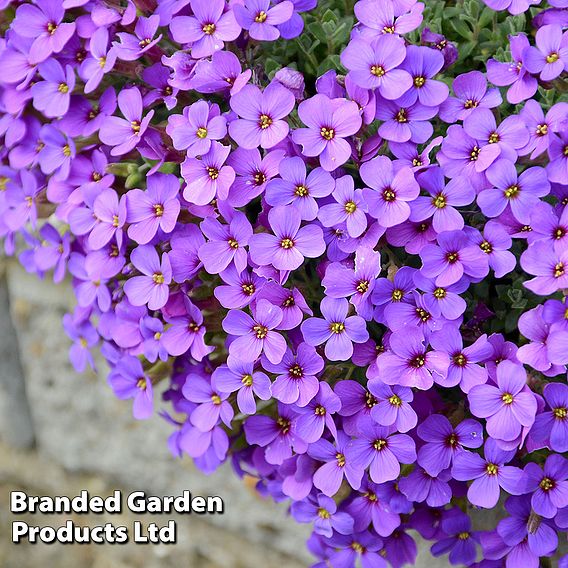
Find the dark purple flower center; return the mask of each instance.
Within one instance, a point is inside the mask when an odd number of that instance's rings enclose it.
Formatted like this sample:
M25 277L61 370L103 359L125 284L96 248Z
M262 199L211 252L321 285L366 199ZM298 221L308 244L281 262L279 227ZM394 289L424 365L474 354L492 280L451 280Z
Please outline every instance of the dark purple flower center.
M269 115L265 114L260 114L258 124L261 129L264 130L271 126L273 122L272 118Z
M360 281L359 281L356 287L357 291L362 294L366 292L369 288L369 281L367 280L362 280Z
M568 417L568 409L564 407L557 407L552 410L555 419L563 421Z
M288 250L294 247L294 241L290 238L286 237L282 239L281 238L280 245L282 249Z
M308 196L309 192L308 188L305 185L301 184L295 187L294 194L298 197L304 197Z
M446 261L451 264L452 264L458 261L459 259L459 255L457 251L452 251L454 252L450 252L446 253Z
M455 448L459 445L459 441L458 437L455 433L451 433L446 439L446 445L450 447L451 448Z
M378 401L374 395L367 391L365 394L365 404L368 409L373 408L377 403L378 405Z
M335 136L335 132L334 128L323 126L325 127L321 127L320 131L320 135L326 140L328 141L332 140Z
M268 333L268 329L266 326L259 324L255 324L257 325L253 326L253 330L255 334L258 339L265 339Z
M462 353L458 353L453 356L453 360L454 364L460 367L463 367L467 365L467 360L466 356Z
M392 188L388 187L383 190L382 195L383 199L387 202L391 202L395 200L396 198L396 193Z
M425 365L426 359L425 355L423 354L418 354L409 361L409 365L414 368L418 369L423 367Z
M290 420L283 417L279 417L276 422L279 427L282 434L287 434L290 430L291 426L291 422Z
M487 475L494 476L498 474L499 469L497 465L492 463L487 463L486 467L486 471Z
M566 227L558 226L554 231L553 235L555 239L562 239L567 233L567 231Z
M383 450L388 444L386 439L378 439L373 442L373 448L379 452Z
M346 460L344 454L338 452L335 457L337 462L337 466L341 468L345 466L346 462Z
M476 108L479 104L479 102L475 100L471 99L467 99L464 103L464 108L467 109L471 109Z
M540 137L544 136L548 134L548 126L545 122L541 124L537 125L536 129L535 134Z
M564 145L563 151L563 155L566 157L568 157L568 145L566 145L565 147Z
M291 307L295 305L295 300L293 295L291 295L285 299L282 303L281 306L285 308L287 308Z
M239 248L239 244L237 240L236 240L232 237L230 237L227 241L231 249L237 249Z
M320 405L317 405L314 410L314 414L318 416L323 416L326 414L326 410L324 406Z
M244 294L250 296L255 293L255 285L252 283L243 283L241 287L243 291Z
M214 167L209 166L205 168L211 180L215 180L217 179L219 175L219 171L218 169Z
M416 76L413 81L414 85L416 88L420 88L424 86L426 82L426 78L423 76Z
M554 266L553 275L556 279L557 278L564 276L565 272L565 266L563 262L559 262Z
M196 322L190 322L188 326L189 331L196 333L199 331L200 327Z
M58 26L57 25L57 24L53 22L49 22L46 27L48 33L51 35L55 34L56 31Z
M216 29L216 25L213 23L207 23L202 26L202 31L207 35L211 35L215 33Z
M288 372L291 377L298 379L302 378L304 374L303 369L301 366L296 363L296 364L289 368Z
M545 477L540 481L539 486L544 492L547 492L555 488L556 484L554 480L548 477Z
M477 159L479 158L480 150L480 149L477 145L473 147L470 153L470 161L477 161Z
M404 108L400 108L395 117L395 120L399 123L407 123L408 121L407 110Z
M148 46L151 42L151 38L144 38L139 42L139 46L140 48L144 48Z
M266 176L263 172L259 171L258 171L253 175L254 184L257 186L263 185L266 181L267 180Z

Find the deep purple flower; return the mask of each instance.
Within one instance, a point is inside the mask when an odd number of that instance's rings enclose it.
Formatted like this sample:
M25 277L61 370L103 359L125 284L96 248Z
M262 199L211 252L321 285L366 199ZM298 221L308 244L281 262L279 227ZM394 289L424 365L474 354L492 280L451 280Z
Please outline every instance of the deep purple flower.
M537 406L536 400L526 383L526 373L522 367L509 361L504 361L497 366L497 385L486 384L474 386L468 393L468 399L471 411L475 416L487 419L487 431L490 436L499 440L510 441L515 440L521 433L523 427L531 427L534 423Z
M273 330L280 322L282 318L282 310L263 299L258 301L251 317L244 312L231 309L223 321L223 329L228 333L238 337L229 345L229 353L237 356L244 362L254 361L263 351L271 363L277 364L281 361L286 351L286 342L283 336Z
M301 342L294 353L289 347L286 351L280 362L275 364L267 359L263 359L262 364L265 370L278 375L272 386L272 395L281 402L287 404L295 404L299 407L305 407L314 397L318 391L320 382L316 376L324 367L324 361L312 346Z
M419 467L414 469L411 474L401 479L399 484L400 490L408 499L418 503L425 502L431 507L438 507L446 505L450 502L452 495L452 490L448 482L451 480L451 475L448 470L440 472L436 477L432 476L423 469Z
M324 536L331 537L334 530L341 534L350 535L353 530L353 518L345 512L341 511L337 511L337 506L334 500L323 494L319 494L315 503L311 500L297 501L292 504L290 512L294 519L301 523L313 523L315 532Z
M509 36L510 47L513 60L511 63L505 63L490 59L487 63L487 78L494 84L498 86L510 86L507 92L507 100L512 104L517 104L524 100L531 98L536 92L538 85L537 79L530 75L525 65L525 51L530 45L528 38L525 34L519 34L515 36Z
M476 71L472 71L457 76L453 81L452 86L455 97L450 97L444 102L440 108L440 118L446 122L451 123L465 119L479 107L486 108L493 108L500 105L502 100L499 90L495 88L491 89L487 89L487 81L483 73Z
M546 25L538 29L536 36L536 47L527 47L523 53L524 62L526 67L529 72L535 74L540 73L540 79L544 81L550 81L556 78L565 70L568 63L568 34L564 33L561 26L557 25Z
M49 58L52 54L61 52L75 32L76 23L62 23L65 11L60 0L39 0L34 4L23 4L17 8L16 17L12 23L12 29L22 36L34 40L30 47L29 56L30 63L37 64Z
M252 149L260 146L265 149L273 147L284 139L288 133L289 127L284 118L291 112L295 105L295 99L292 93L278 82L273 82L262 91L254 85L247 85L231 97L231 108L240 118L229 122L229 134L240 146L246 149Z
M208 273L217 275L233 263L238 273L242 272L247 266L247 253L244 247L247 246L252 235L252 228L245 215L240 212L236 212L229 225L222 225L218 220L208 216L200 225L202 231L209 240L199 248L199 257Z
M486 442L484 448L484 459L475 453L467 451L459 452L453 460L452 475L455 479L462 481L474 480L468 490L468 500L474 505L485 508L493 508L498 503L501 488L511 494L519 494L519 481L522 473L519 468L506 465L514 457L516 450L502 450L494 440L490 438Z
M315 168L307 175L304 161L299 157L284 158L279 164L278 171L281 177L270 180L266 186L265 199L270 206L290 205L298 210L303 221L311 221L316 218L318 211L318 205L315 199L328 196L334 190L335 182L331 175L322 168Z
M178 178L169 174L156 174L148 178L146 192L136 188L127 193L127 222L131 224L128 229L128 236L140 244L148 244L160 230L167 234L173 232L181 207L178 197L180 186Z
M524 282L523 285L536 294L544 295L548 295L553 293L560 289L568 287L568 249L562 252L557 252L544 242L536 242L527 249L521 256L521 266L528 273L536 277Z
M260 265L270 265L279 270L294 270L302 264L304 257L316 258L324 252L325 245L321 228L313 224L300 228L301 220L298 210L289 206L279 206L270 210L268 218L273 234L265 233L257 233L250 238L250 254L253 261Z
M212 140L220 140L226 135L226 118L220 115L219 107L215 104L211 105L202 100L183 108L183 115L169 115L166 131L172 139L175 148L179 150L185 150L187 156L194 157L205 154L210 150Z
M430 388L434 381L443 384L446 378L449 364L449 359L447 353L440 351L428 351L424 344L424 335L421 329L413 326L406 326L395 332L389 338L389 349L377 359L377 368L384 383L392 385L396 384L426 390Z
M454 510L454 514L441 521L441 526L443 531L447 536L434 544L431 548L431 553L436 557L440 556L449 552L449 562L453 565L464 565L469 566L475 561L476 555L476 542L480 538L472 530L470 517L458 510Z
M170 30L175 41L184 44L191 44L191 54L194 59L200 59L209 56L222 49L225 41L233 41L239 36L241 29L235 19L234 12L230 9L225 11L226 4L225 0L189 0L193 16L177 16L170 22Z
M398 143L410 141L416 143L422 143L426 141L432 136L433 128L430 121L436 114L437 108L425 106L419 102L410 102L413 95L409 92L395 101L389 101L381 98L378 102L376 114L377 119L384 121L379 128L378 133L383 139Z
M378 4L370 0L362 0L355 4L355 14L360 23L364 26L362 32L363 36L371 39L386 33L401 35L408 33L418 28L422 21L422 13L424 6L419 3L409 2L405 2L402 10L392 1Z
M399 432L404 433L410 431L416 426L418 418L410 403L413 401L413 394L411 388L396 385L392 386L385 384L379 379L373 379L368 382L369 391L377 398L377 404L372 407L371 412L371 418L381 426L394 426Z
M143 17L138 17L134 30L134 34L122 32L116 34L120 42L113 42L113 47L118 58L127 61L133 61L138 59L145 53L151 49L161 39L162 35L154 37L158 28L160 21L159 16L155 14L147 18Z
M229 189L235 178L235 173L232 167L224 164L231 150L230 146L225 146L215 141L211 143L210 150L200 159L187 157L181 167L181 172L186 182L186 186L183 191L184 200L196 205L208 205L214 198L227 199Z
M61 117L67 113L69 106L71 94L75 86L75 77L73 68L67 65L65 69L54 59L50 59L39 65L39 71L43 79L33 84L31 88L33 99L34 107L41 112L47 117L52 118Z
M531 436L539 443L546 444L553 450L560 453L568 452L568 385L561 383L549 383L544 388L543 396L547 403L549 410L544 411L537 414L535 422L531 431Z
M249 32L250 37L257 40L266 41L272 41L280 38L280 30L275 26L285 23L293 16L294 4L287 0L282 1L271 7L269 0L246 0L245 5L237 4L233 7L238 24Z
M172 279L172 273L170 261L167 253L163 253L161 259L153 246L146 245L135 248L131 255L131 263L143 274L128 279L124 285L124 290L129 300L133 305L138 306L147 304L150 310L156 310L162 308L167 302L169 295L169 285Z
M361 437L354 439L346 450L347 457L357 466L365 468L370 467L369 471L371 479L376 483L383 483L397 478L400 473L400 463L408 464L414 462L416 458L415 444L411 437L405 434L393 434L394 429L373 424L369 424L361 433Z
M378 220L382 227L392 227L408 219L410 212L409 202L414 200L419 194L420 188L410 167L404 166L396 171L390 159L385 156L379 156L361 165L360 172L361 178L371 189L367 188L363 189L363 195L369 209L369 214Z
M226 400L230 394L217 392L211 382L206 378L197 374L189 374L186 379L182 389L183 394L186 399L198 405L191 411L190 420L195 427L204 432L209 431L218 424L219 418L228 427L230 428L234 412L230 403Z
M248 82L252 73L250 69L242 71L240 62L236 55L229 51L217 51L212 56L211 61L205 60L200 60L195 68L195 73L192 78L191 83L194 89L201 93L208 93L229 90L231 95L235 94L245 86Z
M543 168L537 167L528 168L518 176L514 163L505 159L499 159L487 170L486 175L494 187L481 192L477 198L478 203L484 214L490 217L497 217L509 205L514 216L521 222L529 222L531 210L539 203L539 197L549 194L550 186L546 178L546 172Z
M347 317L348 311L348 300L325 297L320 305L323 318L310 318L303 323L301 328L305 341L310 345L316 346L325 343L325 354L331 360L345 361L351 357L353 352L353 342L360 343L366 342L369 336L364 319L358 316Z
M438 236L438 245L428 244L419 252L423 262L421 272L425 277L434 278L437 286L446 286L456 283L465 275L479 280L488 273L488 262L487 257L480 248L472 245L466 235L461 231L445 231Z
M362 195L362 190L354 188L354 182L352 176L343 176L335 180L335 188L331 194L335 202L324 205L319 209L318 218L324 227L334 227L344 222L349 236L356 238L361 236L367 227L367 220L365 212L367 207Z
M91 93L97 88L105 75L112 70L115 64L117 56L115 49L109 47L109 33L107 28L101 27L96 30L90 38L89 47L89 55L81 64L78 71L79 75L85 82L85 94Z
M308 404L297 409L300 415L295 425L297 434L305 441L309 443L313 443L322 438L325 427L335 438L337 435L337 429L332 415L339 411L341 407L341 400L332 390L328 383L320 382L318 392Z
M309 307L304 297L298 288L286 288L272 281L263 286L259 293L258 298L264 298L270 301L272 304L277 305L281 308L283 315L282 320L276 329L283 330L291 330L297 328L304 318L304 314L313 315L312 311Z
M153 395L152 382L144 373L141 362L135 357L127 355L120 359L109 375L108 381L116 396L121 399L128 399L133 398L133 416L137 419L147 419L151 417L153 413Z
M99 137L103 143L113 147L111 151L111 155L118 156L126 154L139 144L154 114L154 110L150 110L143 118L143 108L142 97L138 88L134 87L129 89L121 90L118 96L118 105L125 118L121 118L113 116L105 118L99 132Z
M399 98L413 86L413 78L406 70L397 67L405 60L406 50L404 42L400 37L389 34L385 34L378 37L369 43L363 39L352 39L341 55L341 62L348 70L354 82L361 87L377 90L385 99L392 100Z
M424 468L429 474L435 476L442 471L450 467L456 456L465 451L463 448L480 448L483 444L483 427L477 421L470 419L463 420L454 429L445 415L433 414L418 426L417 434L426 443L419 448L417 458L418 464Z
M348 101L341 98L331 99L323 94L317 94L299 104L298 111L299 117L308 128L295 129L292 134L293 141L302 146L304 156L318 156L322 167L328 171L333 171L347 161L351 154L351 147L345 138L356 134L361 127L362 121L357 104L353 101Z
M531 504L534 512L546 518L553 518L558 510L568 506L568 460L559 454L551 454L547 458L543 468L535 463L528 463L525 467L521 484L525 493L532 493Z

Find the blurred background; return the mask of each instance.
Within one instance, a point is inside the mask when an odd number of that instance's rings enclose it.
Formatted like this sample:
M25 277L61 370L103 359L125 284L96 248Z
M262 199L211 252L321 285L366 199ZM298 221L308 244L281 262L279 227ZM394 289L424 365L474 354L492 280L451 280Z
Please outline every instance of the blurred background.
M190 459L174 459L166 446L171 427L158 416L148 421L137 421L132 418L130 401L117 401L106 383L106 369L100 357L96 357L98 372L76 373L68 361L69 341L61 325L61 317L73 306L73 295L69 284L55 285L48 279L41 281L25 272L17 262L0 258L0 568L135 568L140 567L183 568L297 568L309 566L312 560L305 547L310 527L296 524L286 513L287 506L264 499L254 490L254 479L240 480L227 464L209 478L193 467ZM34 525L62 526L68 518L79 524L96 526L108 522L132 527L132 520L163 523L173 517L178 523L178 545L100 545L26 544L14 545L10 542L11 523L19 518L9 512L9 492L21 489L33 495L77 495L83 489L103 497L120 488L125 496L132 490L144 490L153 495L178 495L186 488L196 495L219 495L225 500L226 514L213 516L173 515L136 517L132 514L114 515L29 515L21 518ZM447 558L431 559L427 551L430 544L422 542L417 566L432 568L449 566Z

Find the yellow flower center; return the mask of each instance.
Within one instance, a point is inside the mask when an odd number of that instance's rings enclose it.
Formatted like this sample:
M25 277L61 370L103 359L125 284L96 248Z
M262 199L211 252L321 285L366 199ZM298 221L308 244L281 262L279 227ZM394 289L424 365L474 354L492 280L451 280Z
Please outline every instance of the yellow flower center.
M253 378L252 375L248 374L246 374L242 377L241 381L244 386L248 387L252 386L253 382Z
M207 35L211 35L216 32L216 28L215 24L211 23L209 23L202 26L202 31Z
M446 199L444 195L440 193L434 199L433 197L432 203L435 207L441 209L446 207L447 203L446 204Z
M340 453L337 453L335 457L336 458L338 467L344 467L346 462L344 454Z
M267 13L263 10L259 12L255 18L255 22L259 23L263 23L265 22L267 18Z
M164 283L164 277L162 273L154 273L152 278L154 282L154 283L159 285Z
M548 134L548 124L544 123L542 124L537 125L535 134L538 136L544 136Z
M259 123L258 123L261 129L266 129L271 126L273 122L271 118L271 117L266 114L261 114L259 118Z
M379 65L372 65L370 69L371 74L377 77L381 77L385 75L385 68Z
M156 204L152 207L154 208L155 216L158 217L162 217L164 213L164 208L162 204Z
M472 109L477 107L479 103L476 101L472 99L467 99L464 104L464 108L467 109Z
M560 262L559 262L555 265L554 269L553 274L555 278L559 278L563 276L565 273L565 268L564 263Z
M512 394L508 393L504 393L501 398L504 404L509 405L513 403L514 402L514 398Z
M362 280L357 284L356 289L359 293L364 293L368 290L369 286L369 281L367 280Z
M268 332L268 328L265 326L258 324L253 327L253 331L254 331L257 338L259 339L263 339L267 336Z
M547 477L544 477L539 484L539 486L542 490L546 492L549 491L555 487L555 482L551 479Z
M223 402L222 401L219 395L215 394L214 393L211 397L211 401L212 401L214 405L219 405Z
M349 214L353 214L356 211L357 207L356 203L355 202L350 200L351 201L346 202L344 206L345 211Z
M58 87L58 91L62 93L68 93L69 89L68 85L65 83L60 83Z
M398 112L395 118L395 120L399 123L407 123L408 121L407 114L407 110L403 108L401 108Z
M131 124L131 128L134 133L137 134L140 132L141 128L141 123L138 121L132 121Z
M393 394L388 400L391 405L396 407L400 407L402 405L402 401L398 395Z
M464 367L467 363L467 359L461 352L453 357L453 361L456 365L460 367Z
M493 132L490 136L487 142L491 144L499 142L500 138L499 134L497 132Z
M390 188L385 188L383 191L382 196L385 202L391 202L395 200L396 198L396 193Z
M72 153L69 145L65 145L63 148L62 152L65 157L70 157Z
M206 128L202 127L199 127L196 132L197 137L201 139L204 139L207 135L208 132Z
M564 407L557 407L552 410L554 417L559 420L564 420L567 418L568 414L568 409Z
M294 194L298 197L304 197L308 196L308 188L304 185L302 184L295 187L295 189Z
M486 473L489 475L493 476L498 474L498 467L497 465L492 463L488 463L486 467Z
M219 171L217 168L208 166L210 167L206 167L206 170L211 180L216 180L219 176Z
M321 136L326 140L330 141L334 138L335 134L335 130L332 128L322 127L320 131Z
M330 329L333 333L337 334L341 333L345 330L345 326L343 322L335 322L331 324Z
M391 295L392 301L396 302L400 302L403 299L404 293L402 290L398 289L394 289Z
M289 238L285 238L281 240L280 245L282 248L287 250L293 248L294 244L293 240Z
M146 390L147 386L147 383L146 378L143 377L138 380L136 384L136 387L141 390Z
M433 295L438 299L442 299L446 297L447 293L447 291L443 288L439 287L434 290Z
M484 240L480 245L480 246L481 249L484 253L489 254L493 251L492 246L487 240Z
M414 86L418 88L419 88L423 87L426 82L426 78L422 76L418 76L414 78Z
M375 440L373 444L374 449L378 451L382 451L385 446L387 445L387 441L384 439L377 439L379 440Z
M480 152L480 148L478 146L474 146L470 153L470 161L477 161L477 160L479 157Z
M554 63L559 60L559 54L555 52L553 52L546 56L546 62L550 64Z
M228 241L229 246L234 249L238 249L239 247L239 243L233 238L229 238Z

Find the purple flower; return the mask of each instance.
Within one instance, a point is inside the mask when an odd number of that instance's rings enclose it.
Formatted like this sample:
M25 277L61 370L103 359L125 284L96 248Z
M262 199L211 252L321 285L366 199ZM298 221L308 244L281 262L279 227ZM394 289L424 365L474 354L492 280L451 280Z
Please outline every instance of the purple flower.
M144 373L141 362L135 357L127 355L120 359L109 375L108 381L114 392L118 398L123 400L133 398L133 417L139 420L151 418L153 411L153 395L152 382Z
M230 394L217 392L214 387L208 379L196 374L189 374L186 379L182 389L183 396L188 400L198 404L191 413L190 418L191 423L203 433L215 428L220 418L226 426L230 428L234 412L230 403L226 400Z
M361 483L361 479L363 475L363 469L355 466L347 458L345 454L350 438L340 430L337 434L337 439L335 447L331 442L324 439L320 439L308 447L308 453L312 458L325 463L314 472L313 479L313 484L326 495L332 497L338 492L344 477L352 488L358 489Z
M33 103L35 108L43 113L46 117L53 118L60 117L66 114L69 108L70 98L72 92L75 86L75 77L73 68L69 65L64 69L55 59L50 59L39 65L39 71L43 79L33 84L31 90L33 97Z
M377 4L371 0L362 0L355 4L355 14L360 23L364 25L362 36L370 38L374 38L382 34L396 34L400 35L408 33L418 28L422 21L422 13L424 6L419 3L409 2L405 2L402 9L395 5L394 1Z
M81 64L78 71L79 75L85 82L85 88L84 90L86 94L93 92L99 85L105 75L112 70L115 64L117 55L115 49L108 47L109 37L108 29L102 27L95 30L90 39L89 46L89 55Z
M297 501L292 504L290 512L294 519L301 523L314 523L314 531L318 534L329 537L333 536L333 531L346 535L352 534L354 519L348 514L341 511L337 512L337 506L333 499L323 494L319 494L315 503L310 500Z
M289 407L279 404L277 418L273 419L265 415L256 415L248 418L244 425L245 438L249 444L256 444L265 448L264 457L269 464L279 465L292 456L292 448L298 453L305 453L308 445L296 435L294 425L298 415Z
M504 63L491 59L487 63L487 78L494 84L498 86L510 86L507 92L507 100L512 104L517 104L524 100L528 99L536 93L538 86L538 81L530 75L525 65L525 54L526 50L530 45L529 41L525 34L519 34L515 36L509 36L509 41L513 62L509 63Z
M396 171L390 159L385 156L379 156L361 165L360 172L361 178L371 189L363 188L363 195L369 209L370 215L378 220L382 227L392 227L408 219L410 212L409 202L419 196L420 188L410 167L404 166Z
M430 341L434 349L446 351L451 359L446 380L444 386L454 386L459 384L462 391L467 393L476 385L487 383L488 374L486 369L478 364L490 359L493 354L493 348L487 340L487 335L482 335L471 345L464 349L462 335L454 326L446 325L442 330L433 332Z
M160 17L156 14L147 18L143 17L138 17L134 30L134 34L121 32L116 34L121 43L113 42L113 48L118 58L127 61L135 61L148 51L161 39L162 35L154 37L160 23Z
M409 464L416 460L415 444L411 437L405 434L393 434L394 429L376 425L368 424L360 437L353 440L346 450L346 455L354 465L365 468L369 467L369 473L372 480L376 483L383 483L397 478L400 474L400 463Z
M350 76L356 84L363 88L376 89L384 99L393 100L399 98L413 86L413 78L407 71L398 67L404 60L406 56L406 50L404 42L400 37L388 34L377 37L370 43L362 39L352 39L341 55L341 62L349 71Z
M217 220L211 217L206 218L200 225L202 231L209 240L199 248L199 257L208 273L217 274L224 270L233 262L238 274L246 268L248 255L244 247L247 245L252 235L252 228L245 215L240 212L236 212L229 225L223 225Z
M518 176L514 163L508 160L500 159L492 165L487 172L487 177L494 187L481 192L478 196L477 201L484 214L490 217L497 217L509 205L515 218L522 222L529 221L531 212L539 202L539 197L549 194L550 186L546 178L546 171L539 167L530 167Z
M67 334L73 343L69 351L70 360L74 368L77 372L81 373L86 369L87 364L94 370L96 369L94 361L89 349L96 345L99 339L99 336L95 328L89 320L83 321L76 321L70 314L66 314L63 318L63 326Z
M500 487L511 494L519 494L519 481L522 472L519 468L505 465L515 456L516 450L501 450L496 441L490 438L486 442L484 448L484 458L475 453L467 451L459 452L453 460L452 475L454 479L462 481L474 480L468 490L468 500L474 505L485 508L494 508L500 498Z
M405 95L405 99L412 103L417 100L423 105L430 107L436 107L442 104L448 96L449 90L447 85L440 81L433 80L433 77L440 72L444 64L444 57L438 50L424 46L417 46L409 45L406 50L406 57L400 68L408 71L413 80L413 84Z
M236 21L234 12L230 9L225 12L226 4L224 0L189 0L193 16L177 16L170 22L170 30L175 41L184 44L191 44L191 54L194 59L199 59L210 56L219 50L223 49L225 41L233 41L239 36L241 29Z
M280 362L276 364L267 359L263 359L262 364L265 370L278 375L272 386L272 395L281 402L287 404L295 404L299 407L305 407L314 397L318 391L320 383L316 376L324 367L324 361L312 346L305 343L300 343L295 354L289 347L286 351Z
M273 82L262 91L254 85L247 85L231 97L231 108L240 118L229 122L229 134L240 146L246 149L252 149L260 146L266 149L271 148L283 140L288 133L289 127L284 118L291 112L295 105L295 96L278 82Z
M93 206L93 211L96 221L89 235L88 240L89 246L93 249L99 249L106 246L114 237L119 247L122 245L123 230L127 217L127 199L123 196L119 198L116 192L112 189L104 189L95 200Z
M226 135L226 118L220 115L219 107L215 104L211 105L202 100L183 108L183 115L170 115L166 131L172 139L174 147L179 150L186 150L186 156L193 157L203 155L209 151L212 140L221 140Z
M434 544L431 548L432 555L436 557L440 556L449 552L449 562L453 565L472 565L476 558L476 542L479 538L478 535L471 530L471 520L467 515L458 510L454 510L454 514L441 521L442 532L447 536Z
M354 188L354 182L352 176L342 176L336 180L334 189L332 195L336 203L330 203L321 207L318 214L318 218L324 227L332 227L340 224L345 223L349 236L356 238L361 236L367 227L367 220L365 212L367 208L362 195L362 190Z
M353 101L348 101L342 98L331 99L323 94L317 94L299 104L298 111L299 117L308 128L295 129L291 136L295 143L301 145L305 156L318 156L324 170L333 171L347 161L351 154L351 147L345 138L356 134L361 127L362 121L357 104Z
M441 168L433 167L418 175L417 180L421 188L429 192L431 197L419 196L411 204L410 221L422 221L431 217L434 230L439 233L444 231L461 230L464 226L463 216L453 207L469 205L475 200L475 191L469 183L466 178L453 178L446 186Z
M254 372L254 366L252 362L243 362L230 355L226 364L219 367L213 372L212 379L212 383L220 392L227 393L231 393L237 391L237 404L242 413L247 414L254 414L256 411L255 395L262 400L268 400L271 395L271 385L270 380L265 373L258 371Z
M300 415L296 423L296 433L305 441L309 443L314 443L321 438L326 427L333 436L337 437L337 429L332 416L341 409L341 400L332 390L328 383L320 382L318 391L314 398L306 405L297 409Z
M527 11L531 5L538 4L540 3L540 0L483 0L485 4L494 10L499 11L507 9L510 13L514 15L521 14Z
M561 102L552 106L545 116L541 106L534 100L527 101L520 114L526 125L529 132L529 140L526 146L519 151L519 155L526 155L531 153L531 159L535 159L547 150L553 137L553 133L560 131L562 128L562 124L568 117L568 103Z
M377 367L383 381L387 384L394 384L426 390L430 388L434 381L444 384L447 375L449 360L447 353L440 351L428 351L424 344L424 334L419 328L411 326L406 326L395 332L389 338L389 349L377 359Z
M521 256L521 266L526 272L536 277L523 283L524 286L533 292L540 295L548 295L568 286L568 249L562 252L557 252L544 242L536 242L527 249Z
M452 479L449 471L442 471L435 477L430 475L420 467L414 469L411 474L401 479L399 484L400 490L408 499L418 503L425 501L431 507L438 507L446 505L450 502L452 495L452 490L448 482Z
M127 193L127 222L131 224L128 229L128 236L140 244L148 244L160 230L167 234L174 230L181 207L178 197L180 186L179 181L176 176L169 174L156 174L148 178L146 192L136 188Z
M118 96L118 105L125 119L113 116L105 118L99 132L99 137L103 143L113 147L111 151L111 155L118 156L126 154L139 144L154 114L154 110L150 110L143 119L143 108L142 97L137 87L121 90Z
M181 167L181 173L187 184L183 191L183 198L190 203L197 205L207 205L215 198L223 200L227 198L229 189L235 178L235 173L232 167L224 164L231 150L230 146L225 146L216 141L211 143L210 150L200 159L187 157Z
M75 32L76 23L62 23L65 11L60 0L39 0L34 4L23 4L16 10L16 17L12 23L12 29L21 36L34 40L29 49L29 60L31 64L37 64L47 59L54 53L60 53Z
M312 316L314 314L307 304L305 299L298 288L288 289L272 281L263 286L257 298L264 298L268 300L273 304L277 305L281 308L283 315L282 321L278 326L278 330L291 330L296 328L303 320L305 314Z
M235 94L241 90L248 82L252 73L251 69L246 69L243 73L239 60L235 54L229 51L218 51L213 54L211 61L204 60L200 60L195 69L195 73L191 81L193 88L201 93L208 93L229 90L231 95Z
M558 509L568 507L568 460L557 454L551 454L547 458L543 469L535 463L528 463L525 467L521 484L525 493L532 492L531 504L535 513L548 519L556 516Z
M535 422L531 431L531 437L539 443L548 445L553 450L560 453L568 452L568 385L560 383L549 383L544 388L543 396L547 403L549 410L544 411L537 414Z
M477 421L470 419L463 420L454 429L446 417L438 414L432 414L418 426L417 435L426 443L419 448L417 458L418 464L424 468L430 475L435 476L450 467L457 456L464 452L464 447L473 448L480 448L483 444L483 427Z
M456 283L465 275L475 279L480 279L488 273L488 258L479 247L472 245L466 235L461 231L445 231L438 236L438 245L428 244L419 252L423 262L421 273L428 278L435 278L436 286L446 286Z
M132 250L131 261L134 266L142 275L129 278L124 285L124 290L131 304L135 306L141 306L147 304L150 310L156 310L162 308L167 302L169 295L169 285L172 279L172 273L170 261L167 253L162 254L161 260L153 246L145 245Z
M278 270L295 270L303 263L304 257L313 258L319 257L325 251L325 245L321 228L313 224L300 228L301 220L298 210L289 206L281 206L271 209L268 215L268 220L274 234L264 233L257 233L250 238L250 253L252 261L260 265L271 265Z
M282 309L261 298L256 304L252 317L244 312L236 310L230 310L223 321L223 329L228 333L238 337L229 345L229 353L233 355L237 354L244 362L255 361L263 351L271 363L278 364L283 358L286 351L286 342L283 336L274 330L282 320Z
M482 234L477 231L467 227L466 230L471 241L477 245L488 256L489 267L493 269L497 278L501 278L515 269L517 262L515 255L509 251L512 245L512 239L502 225L497 220L491 220L485 226Z
M179 356L184 354L189 351L191 355L195 360L200 361L207 355L213 351L214 347L207 346L204 342L204 337L206 330L203 324L203 316L199 308L198 308L187 299L184 299L184 311L166 319L171 326L164 332L163 340L164 345L170 355Z
M246 205L254 199L265 192L268 186L269 181L278 173L278 167L284 156L284 152L278 149L268 152L263 159L256 148L249 150L242 148L238 148L231 153L227 163L234 169L237 175L231 186L227 202L234 207L241 207Z
M392 142L400 143L411 141L415 143L423 143L431 137L433 130L432 124L428 121L436 115L437 108L425 106L418 102L410 103L408 100L412 98L408 92L401 98L394 101L390 101L383 99L379 99L376 114L376 118L385 122L379 126L378 134L383 138Z
M371 418L381 426L394 426L398 432L404 433L411 430L416 426L418 418L410 403L413 401L413 394L411 388L396 385L392 386L384 384L380 379L373 379L368 382L369 391L376 397L378 403L371 408Z
M239 272L232 263L227 268L219 274L225 285L219 285L215 287L214 292L215 296L225 308L242 308L250 304L251 301L255 299L261 289L265 286L266 280L258 276L253 272L245 271Z
M487 419L487 431L490 436L499 440L508 441L513 441L520 435L523 427L531 427L534 423L537 406L536 400L526 383L526 373L520 365L508 361L504 361L497 366L497 385L486 384L474 386L467 395L471 411L475 416Z
M306 167L304 161L299 157L292 157L281 160L277 168L281 178L272 179L267 183L265 197L267 203L272 206L290 205L298 210L303 221L311 221L315 219L318 213L318 205L315 199L328 196L334 190L335 182L331 175L322 168L316 168L306 175Z
M246 0L245 5L235 4L234 9L235 17L239 25L248 31L251 38L263 41L272 41L280 38L280 30L275 26L285 23L292 17L294 6L292 2L285 0L271 7L269 0Z
M324 318L311 318L302 323L301 330L305 340L310 345L316 346L325 343L325 355L331 360L347 361L353 354L353 343L364 343L369 337L364 319L358 316L347 317L348 309L347 300L325 297L321 303L321 311Z
M560 75L566 68L568 64L568 34L564 33L561 26L557 25L546 25L537 30L536 36L536 47L527 47L523 53L524 62L527 69L530 73L535 74L540 73L540 79L543 81L551 81Z
M446 122L453 123L459 120L463 120L475 112L478 107L485 108L493 108L500 105L502 101L501 94L497 88L487 90L487 81L484 74L478 71L472 71L457 76L453 81L452 85L455 97L450 97L440 106L440 118Z

